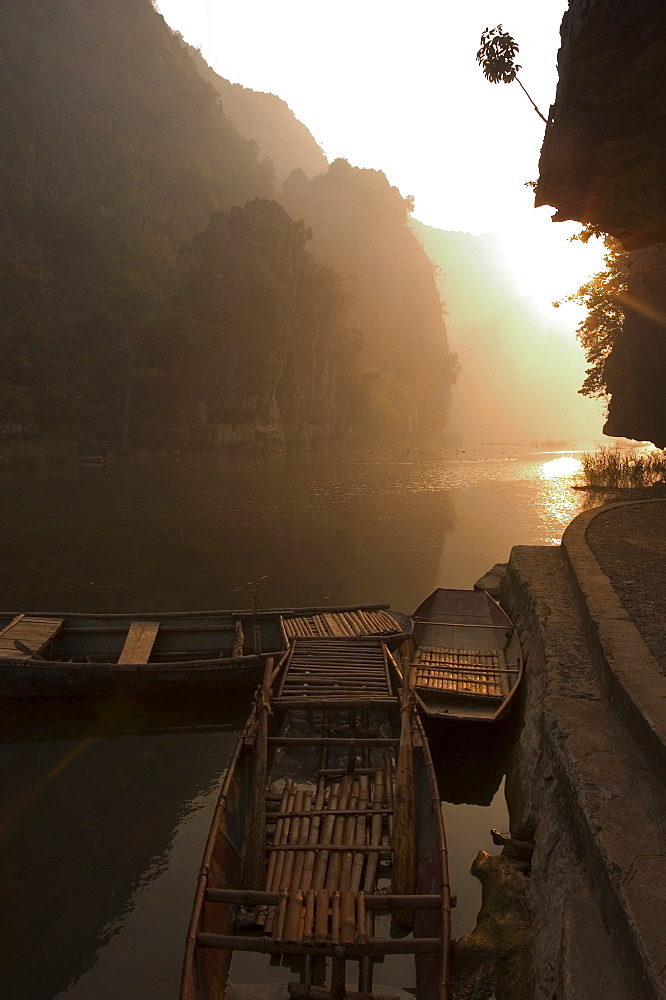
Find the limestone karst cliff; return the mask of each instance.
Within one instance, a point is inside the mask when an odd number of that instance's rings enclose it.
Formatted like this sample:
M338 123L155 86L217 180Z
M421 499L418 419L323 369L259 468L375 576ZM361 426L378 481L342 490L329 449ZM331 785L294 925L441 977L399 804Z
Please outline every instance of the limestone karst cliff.
M228 82L213 71L196 50L190 50L201 74L212 84L224 108L244 136L253 139L275 167L278 192L276 196L294 219L303 218L312 231L311 253L319 260L333 266L340 276L355 351L344 353L350 364L338 394L350 402L344 417L352 439L409 438L440 433L446 425L457 364L449 349L433 265L409 227L410 202L391 186L381 171L355 169L342 159L329 166L323 153L305 126L296 120L285 104L273 95L261 94ZM288 173L283 185L278 182Z
M312 252L339 272L348 298L349 322L364 351L355 373L356 393L359 403L358 419L366 429L381 433L389 428L417 435L440 434L447 421L453 384L457 375L458 361L450 351L434 267L409 225L411 205L380 171L354 168L345 160L335 160L326 172L309 180L302 171L295 171L283 185L282 202L293 218L303 218L313 231Z
M111 5L98 0L47 2L9 0L0 7L3 58L0 62L0 183L3 189L0 222L0 281L5 316L0 335L0 420L4 433L59 436L116 447L132 440L138 404L160 384L161 370L146 368L142 344L183 278L177 256L183 241L207 225L211 212L274 192L270 165L259 163L252 143L241 137L159 14L147 0L121 0Z
M550 124L545 131L536 190L536 204L555 206L558 219L573 219L593 225L619 239L628 250L666 240L666 117L666 13L662 0L643 0L639 3L624 3L619 0L571 0L561 25L561 45L558 57L559 80Z
M661 0L645 0L637 4L605 0L571 0L561 26L562 43L558 57L559 82L541 152L539 180L536 189L536 204L556 207L555 219L576 219L614 237L631 256L626 263L626 293L619 305L625 317L601 374L610 398L606 433L666 445L666 397L662 390L666 358L665 304L661 291L666 277L666 116L666 8Z
M659 447L666 448L666 405L664 390L666 382L666 244L662 243L630 253L627 268L628 293L624 300L624 318L621 331L615 338L612 350L604 366L604 375L610 397L607 420L604 430L606 434L650 441Z
M303 223L295 223L280 205L270 199L255 199L242 208L236 205L230 213L214 212L207 229L193 238L189 250L193 263L177 294L171 323L189 331L188 349L183 352L176 338L174 349L164 352L172 340L169 329L155 330L145 356L147 365L161 368L165 381L138 427L141 438L149 446L210 447L247 451L268 450L302 450L327 441L345 439L353 425L352 402L345 390L354 353L348 330L343 296L337 276L307 252L310 234ZM174 424L173 413L189 413L189 420Z
M326 157L280 99L237 88L208 70L196 52L196 61L148 0L48 0L7 0L0 10L4 57L0 64L0 183L3 197L0 221L0 280L6 317L0 335L0 435L61 437L97 448L307 447L310 442L405 437L443 427L453 372L433 281L418 309L427 259L414 240L411 255L417 263L390 300L404 321L393 323L380 302L381 321L357 330L359 309L369 317L366 288L377 297L407 234L405 213L366 242L364 256L354 255L353 236L336 264L346 273L336 276L322 250L331 218L363 207L341 189L311 242L307 224L298 231L306 238L298 252L290 235L304 212L291 219L275 201L283 199L276 178L291 170L326 171ZM227 243L224 273L213 266L201 247L213 231ZM192 288L205 277L216 304L208 316L193 299ZM229 296L219 282L238 265L245 295ZM437 373L415 402L413 371ZM244 243L236 238L245 224L254 235ZM239 117L238 129L227 108Z

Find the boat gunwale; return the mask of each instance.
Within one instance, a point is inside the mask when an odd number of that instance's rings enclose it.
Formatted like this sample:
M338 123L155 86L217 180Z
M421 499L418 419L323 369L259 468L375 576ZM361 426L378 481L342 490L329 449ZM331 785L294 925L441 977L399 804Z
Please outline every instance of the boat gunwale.
M131 672L147 673L166 672L182 669L193 672L198 668L205 668L227 666L251 666L265 661L270 656L280 655L281 651L269 650L264 653L250 654L241 657L213 658L190 660L180 660L172 662L161 661L122 664L104 661L96 662L79 662L51 660L43 658L28 658L20 659L0 657L0 669L5 666L26 666L43 668L48 672L48 668L57 669L65 668L74 672L93 671L98 670L102 673L111 672L120 674Z
M201 864L198 873L195 893L186 938L186 944L182 967L179 997L183 1000L188 1000L192 995L195 956L197 944L197 931L206 897L211 862L215 846L227 807L228 795L236 776L237 769L248 739L253 737L257 727L257 707L255 701L251 712L237 740L223 779L206 840Z
M138 671L143 674L153 672L168 672L180 669L191 671L197 668L254 665L265 661L268 656L278 657L289 651L272 649L265 652L236 657L214 657L202 659L178 660L173 662L151 661L147 663L121 664L106 661L92 662L73 662L69 660L54 660L43 658L18 658L0 657L0 669L4 666L24 666L59 669L66 668L75 672L87 670L113 671L115 673L124 673ZM395 632L393 633L378 633L374 635L361 635L361 640L374 637L394 643L399 640L402 642L409 638L410 632ZM324 643L341 638L334 636L316 636L310 638L313 642ZM356 642L355 638L349 637L349 642Z
M226 610L183 611L161 612L122 612L108 613L104 612L0 611L0 618L22 615L33 617L76 619L97 618L112 621L122 619L142 620L184 618L184 619L213 617L236 618L258 618L297 617L311 614L338 613L359 610L367 611L382 610L389 610L392 615L396 614L404 618L411 618L403 613L390 611L390 603L374 604L356 604L352 605L325 606L317 607Z
M163 678L194 678L210 671L220 671L220 682L232 668L254 667L263 664L268 656L278 659L285 653L284 637L264 637L266 650L241 655L211 656L201 655L201 651L184 651L181 659L154 659L144 662L119 664L116 660L101 659L88 662L60 658L68 655L67 647L58 651L59 658L50 658L43 654L31 657L0 656L1 697L30 695L29 685L39 681L54 687L37 693L34 697L48 697L75 693L68 685L73 685L84 694L91 684L104 682L113 678ZM170 633L180 631L178 620L184 632L206 635L211 629L206 619L221 618L220 631L229 631L240 617L243 622L281 624L285 620L308 616L325 610L334 614L341 608L346 611L386 610L396 623L396 629L359 634L350 641L379 638L393 646L399 646L410 636L412 627L411 617L402 612L390 610L390 604L356 604L318 609L314 608L278 609L255 612L173 612L162 616ZM79 613L65 616L61 629L66 643L69 634L78 639L86 634L87 629L68 628L69 622L84 621L109 622L109 634L124 630L121 622L129 627L133 621L152 621L161 616L145 614L133 617L125 614L98 615L93 613ZM327 643L340 640L340 636L312 636L312 641ZM23 612L26 617L56 617L56 613ZM85 655L85 649L74 649L72 655ZM96 640L106 632L103 626L95 634ZM205 619L195 624L187 624L193 619ZM9 617L17 617L11 613L1 613Z

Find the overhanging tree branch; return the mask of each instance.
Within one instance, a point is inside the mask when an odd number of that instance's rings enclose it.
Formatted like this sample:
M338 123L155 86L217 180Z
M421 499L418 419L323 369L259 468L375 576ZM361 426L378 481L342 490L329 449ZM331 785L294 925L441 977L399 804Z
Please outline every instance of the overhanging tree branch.
M509 83L516 80L537 113L544 123L550 125L549 121L542 113L518 77L518 71L523 67L515 62L515 57L519 50L519 46L511 35L503 31L503 27L501 23L492 29L486 28L481 37L481 46L476 55L476 60L480 64L485 77L492 83Z

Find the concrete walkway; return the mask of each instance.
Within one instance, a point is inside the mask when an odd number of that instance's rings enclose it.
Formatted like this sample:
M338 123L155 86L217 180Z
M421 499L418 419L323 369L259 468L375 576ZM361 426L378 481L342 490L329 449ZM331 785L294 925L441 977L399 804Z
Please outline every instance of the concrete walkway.
M666 500L655 500L642 502L616 504L602 508L589 521L585 536L587 543L663 672L666 673Z
M529 895L534 916L537 996L570 1000L666 1000L666 568L666 500L612 504L578 516L565 532L561 547L514 547L502 586L502 603L517 621L527 661L522 696L522 730L506 781L513 836L536 842Z
M576 597L593 658L599 672L603 689L630 732L649 752L662 780L666 781L666 674L663 656L666 642L666 500L656 500L608 505L593 509L575 518L564 533L562 545L572 587Z

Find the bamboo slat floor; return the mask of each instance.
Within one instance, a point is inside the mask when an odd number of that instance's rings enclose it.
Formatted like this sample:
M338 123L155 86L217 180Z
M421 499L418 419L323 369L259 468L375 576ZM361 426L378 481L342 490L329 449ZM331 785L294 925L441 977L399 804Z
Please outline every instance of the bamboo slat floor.
M386 656L386 647L378 639L364 638L355 642L345 639L338 641L331 639L324 644L319 641L297 640L291 648L277 699L278 704L288 701L305 704L333 700L393 699Z
M317 1000L373 998L373 966L387 955L410 955L420 1000L447 1000L451 900L448 886L445 837L436 781L424 733L415 710L413 671L402 674L380 637L331 637L326 641L298 636L276 669L269 661L246 730L238 744L226 776L204 858L188 939L180 1000L210 1000L224 994L225 984L233 980L232 953L255 952L298 968L301 983L289 983L290 994ZM348 992L346 966L358 962L358 993ZM390 931L391 921L414 933L395 936ZM241 867L233 845L245 836Z
M392 851L389 835L389 818L393 813L393 777L390 757L386 754L382 765L369 773L348 773L327 786L327 755L325 747L321 753L319 774L315 792L303 792L289 777L285 781L278 818L274 819L268 813L269 841L266 892L279 895L278 904L260 908L257 921L275 941L357 944L365 940L370 932L364 898L365 894L376 892L378 870L390 860ZM368 740L362 750L368 750L373 741Z
M415 687L469 694L480 694L488 697L503 698L508 688L507 675L517 674L518 671L508 669L504 655L501 650L442 649L434 647L419 647L414 656L413 663L416 667Z
M315 614L283 619L283 629L287 645L294 638L344 638L383 634L398 633L402 630L402 626L390 613L380 610L373 611L358 609L345 612Z

